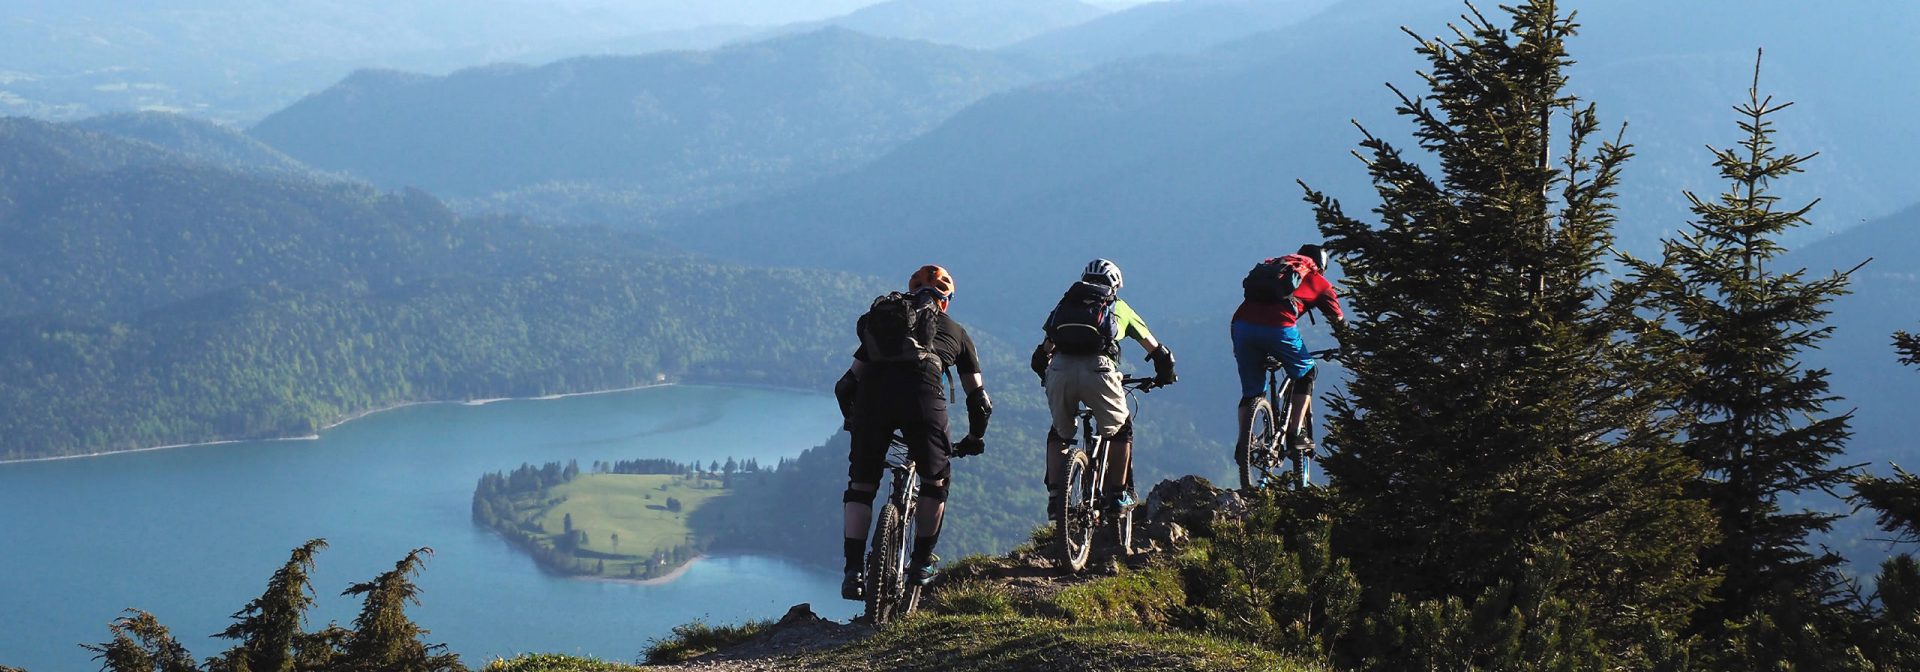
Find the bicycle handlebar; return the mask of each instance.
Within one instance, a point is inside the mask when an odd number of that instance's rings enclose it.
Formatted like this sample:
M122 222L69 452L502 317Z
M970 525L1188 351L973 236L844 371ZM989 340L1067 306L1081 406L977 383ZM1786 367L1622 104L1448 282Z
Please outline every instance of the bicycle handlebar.
M1315 351L1310 351L1306 353L1309 357L1336 361L1341 359L1342 351L1340 348L1333 348ZM1265 368L1268 372L1282 370L1285 365L1276 357L1268 356L1264 363Z
M1124 377L1120 383L1126 387L1131 387L1142 392L1149 392L1159 386L1152 377Z

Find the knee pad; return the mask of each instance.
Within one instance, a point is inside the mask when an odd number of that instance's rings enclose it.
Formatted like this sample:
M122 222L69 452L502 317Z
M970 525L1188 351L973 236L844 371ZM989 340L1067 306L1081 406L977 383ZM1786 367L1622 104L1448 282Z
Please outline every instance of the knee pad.
M920 496L941 503L945 503L949 497L948 479L942 478L940 479L931 479L923 481L920 487Z
M877 497L878 488L878 484L872 484L874 489L862 490L852 487L853 484L849 484L849 486L843 493L843 503L853 503L871 506Z

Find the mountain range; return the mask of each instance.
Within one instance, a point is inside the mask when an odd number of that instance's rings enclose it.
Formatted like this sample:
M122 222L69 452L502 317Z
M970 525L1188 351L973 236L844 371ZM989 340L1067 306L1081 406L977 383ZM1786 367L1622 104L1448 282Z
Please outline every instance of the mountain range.
M1052 291L1032 291L1033 277L988 269L1058 269L1054 282L1064 282L1090 256L1110 256L1129 270L1130 290L1148 305L1180 305L1196 316L1227 311L1243 264L1316 238L1296 178L1347 200L1350 212L1370 208L1364 167L1348 153L1363 136L1350 120L1403 147L1414 146L1385 81L1417 91L1415 41L1395 26L1412 25L1418 35L1439 35L1460 10L1452 4L1405 0L1348 0L1300 23L1192 54L1171 54L1116 63L1065 79L1034 84L981 100L927 133L856 170L776 196L690 219L666 234L692 249L754 263L869 269L905 258L941 258L1022 316L1044 310ZM1623 249L1645 251L1687 219L1682 190L1716 188L1708 145L1730 146L1739 138L1730 109L1752 83L1756 47L1768 46L1760 87L1799 104L1779 116L1781 142L1790 150L1821 151L1808 174L1785 186L1787 197L1816 194L1825 197L1820 225L1788 242L1803 244L1906 205L1901 142L1920 126L1886 116L1920 92L1873 83L1915 78L1919 62L1899 56L1900 37L1920 27L1920 8L1880 4L1870 23L1790 2L1676 4L1631 0L1584 6L1576 19L1588 28L1573 43L1573 88L1596 103L1609 137L1621 126L1639 156L1626 167L1619 234ZM1686 28L1711 20L1717 28L1708 36Z
M985 95L1039 79L1044 69L1025 59L830 28L712 51L572 59L538 67L493 66L440 77L366 70L261 121L251 135L314 167L351 173L386 187L415 186L460 199L510 193L589 192L637 201L639 213L731 199L851 168L930 128Z

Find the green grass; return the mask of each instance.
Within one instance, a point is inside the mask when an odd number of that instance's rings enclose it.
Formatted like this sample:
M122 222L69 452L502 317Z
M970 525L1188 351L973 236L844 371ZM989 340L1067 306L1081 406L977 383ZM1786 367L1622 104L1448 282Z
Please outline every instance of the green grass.
M972 579L964 579L943 587L932 595L928 606L934 613L957 615L990 616L1011 616L1016 614L1015 600L1012 592L1005 584Z
M641 668L594 659L552 654L529 654L510 659L495 659L483 668L481 672L638 672Z
M1069 587L1054 597L1054 602L1069 621L1076 623L1106 623L1156 630L1168 630L1186 602L1186 594L1178 572L1171 568L1157 567L1138 571L1124 571L1117 575Z
M884 669L908 672L953 672L1143 670L1317 672L1326 668L1303 664L1247 644L1182 633L1154 633L1112 624L1068 624L1052 619L998 616L919 616L894 624L868 640L842 648L804 657L811 669Z
M569 482L551 489L538 497L529 495L515 500L514 520L533 522L549 537L542 543L549 548L565 532L566 518L571 515L573 529L585 531L588 541L575 552L586 574L594 574L604 560L605 570L598 574L616 578L633 576L630 566L651 560L656 551L667 551L677 546L695 547L695 538L688 521L693 512L713 500L731 494L715 479L670 475L584 474ZM681 503L678 511L669 510L669 498Z
M691 623L675 626L670 636L652 641L645 652L646 662L652 664L678 663L742 642L771 626L771 621L751 621L738 625L711 626L702 621L697 620Z

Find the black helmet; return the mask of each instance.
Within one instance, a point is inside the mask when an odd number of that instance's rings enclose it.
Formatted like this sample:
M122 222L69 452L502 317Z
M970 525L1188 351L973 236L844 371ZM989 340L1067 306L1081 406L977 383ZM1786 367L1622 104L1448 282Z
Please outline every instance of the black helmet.
M1329 253L1319 244L1304 244L1298 250L1296 254L1310 258L1316 263L1319 271L1326 272L1330 259Z

